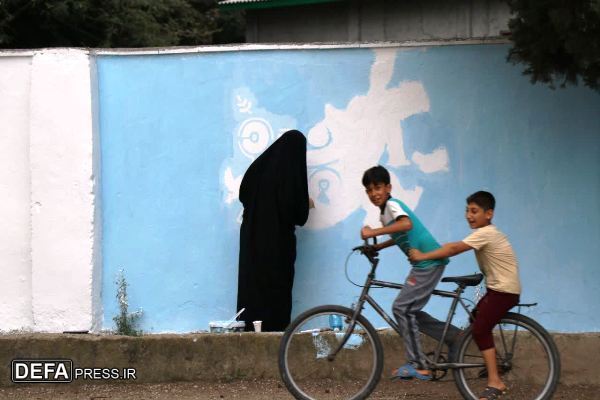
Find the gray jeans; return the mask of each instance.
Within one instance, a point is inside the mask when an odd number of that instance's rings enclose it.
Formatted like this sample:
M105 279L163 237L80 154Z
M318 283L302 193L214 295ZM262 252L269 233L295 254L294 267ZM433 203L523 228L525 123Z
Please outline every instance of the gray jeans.
M419 331L439 341L442 336L445 323L436 319L427 313L421 310L427 303L443 274L445 266L439 265L427 268L412 268L406 280L405 285L393 303L392 310L401 330L405 345L407 360L417 368L427 369L428 365L420 343ZM450 325L445 341L451 352L453 343L460 331L457 327Z

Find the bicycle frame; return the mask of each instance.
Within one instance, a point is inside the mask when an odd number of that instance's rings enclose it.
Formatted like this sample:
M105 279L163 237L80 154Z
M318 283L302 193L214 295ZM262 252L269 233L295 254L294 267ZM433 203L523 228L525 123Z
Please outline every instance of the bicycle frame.
M328 390L329 384L314 391L318 396L313 398L311 384L314 380L344 378L346 374L345 368L357 365L356 371L363 375L355 381L360 382L351 398L365 398L374 390L381 377L385 359L385 351L378 333L363 314L366 304L370 305L396 333L402 336L400 327L369 294L371 288L405 289L407 285L375 279L375 273L379 263L378 252L366 242L364 246L354 247L367 257L371 266L358 299L350 308L337 305L323 305L306 310L295 319L286 330L281 342L279 352L279 369L285 385L296 398L308 399L320 397L323 393L334 393ZM538 303L526 304L521 303L516 305L518 312L507 312L492 329L498 372L514 385L524 382L523 392L538 400L550 398L556 389L560 375L560 354L550 334L538 323L530 317L521 315L521 307L533 307ZM479 398L477 394L486 385L487 371L483 356L478 349L470 327L455 333L451 323L460 304L472 321L476 310L470 310L472 302L463 296L467 287L479 284L483 278L481 274L443 278L442 281L456 283L454 290L433 290L432 295L452 299L445 322L433 320L431 331L422 327L438 341L434 351L425 355L432 380L441 380L451 369L458 390L464 398ZM447 355L441 351L452 335ZM332 315L342 316L342 325L338 324L337 318L331 319ZM517 337L525 346L517 346ZM346 269L347 279L358 287L349 277Z
M369 260L371 264L371 269L367 277L360 296L356 304L351 321L347 321L349 328L335 350L329 354L328 359L332 360L345 344L354 328L357 318L364 308L365 301L402 337L401 330L396 323L368 293L371 287L383 288L402 289L404 285L375 279L375 271L380 260L375 256L367 253L363 253ZM446 320L442 336L435 350L433 360L429 360L433 369L445 370L456 368L468 368L485 367L485 363L438 363L446 336L450 325L455 314L459 303L468 314L470 318L473 318L472 313L464 302L461 296L465 288L463 285L458 285L457 289L453 291L434 290L433 295L449 298L453 298Z

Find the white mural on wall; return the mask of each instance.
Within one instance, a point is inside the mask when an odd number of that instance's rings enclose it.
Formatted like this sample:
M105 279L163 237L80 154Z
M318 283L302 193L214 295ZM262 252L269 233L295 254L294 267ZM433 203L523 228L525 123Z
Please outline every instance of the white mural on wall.
M296 120L288 116L274 114L263 108L254 106L258 103L253 93L247 87L241 87L236 90L233 97L232 104L235 119L238 124L233 136L234 153L231 159L226 160L222 175L222 186L224 190L224 200L226 204L231 204L238 200L241 181L246 170L255 159L280 136L285 132L296 127ZM241 224L241 210L237 219Z
M316 208L312 211L306 226L317 230L331 227L347 218L350 214L361 208L366 211L365 224L378 225L378 210L370 204L361 183L362 174L367 169L377 164L387 152L386 166L396 168L415 164L424 174L448 171L448 153L442 145L429 154L414 152L409 159L405 153L401 122L410 116L429 111L429 99L422 84L416 81L404 81L395 87L388 87L393 75L397 49L377 49L370 74L370 87L365 95L356 96L349 101L345 108L339 109L329 104L325 105L324 118L307 132L308 147L307 158L310 196L315 200ZM296 126L296 121L291 117L271 114L263 109L253 108L257 103L253 93L242 87L234 95L236 119L240 122L234 138L235 147L233 159L228 160L222 176L226 203L230 204L237 199L242 176L249 164L283 132ZM393 194L413 209L417 206L423 191L423 187L404 188L397 175L390 170Z

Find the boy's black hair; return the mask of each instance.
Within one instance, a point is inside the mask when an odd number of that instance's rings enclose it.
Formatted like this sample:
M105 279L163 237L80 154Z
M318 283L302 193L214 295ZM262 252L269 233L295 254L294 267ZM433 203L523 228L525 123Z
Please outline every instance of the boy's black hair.
M362 178L362 183L365 188L371 184L378 184L382 183L386 185L390 184L390 175L388 171L383 167L379 165L371 168L365 171Z
M493 195L489 192L485 191L479 191L470 195L466 200L467 204L474 203L481 207L485 211L490 210L494 210L495 206L495 199Z

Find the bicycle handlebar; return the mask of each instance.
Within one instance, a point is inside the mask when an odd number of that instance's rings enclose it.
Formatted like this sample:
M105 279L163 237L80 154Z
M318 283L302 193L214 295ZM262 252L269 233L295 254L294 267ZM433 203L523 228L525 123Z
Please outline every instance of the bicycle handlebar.
M377 238L373 236L373 243L369 244L368 238L364 240L364 244L362 246L358 246L353 248L353 251L360 251L363 255L367 256L370 260L378 255L378 251L373 247L377 244Z

